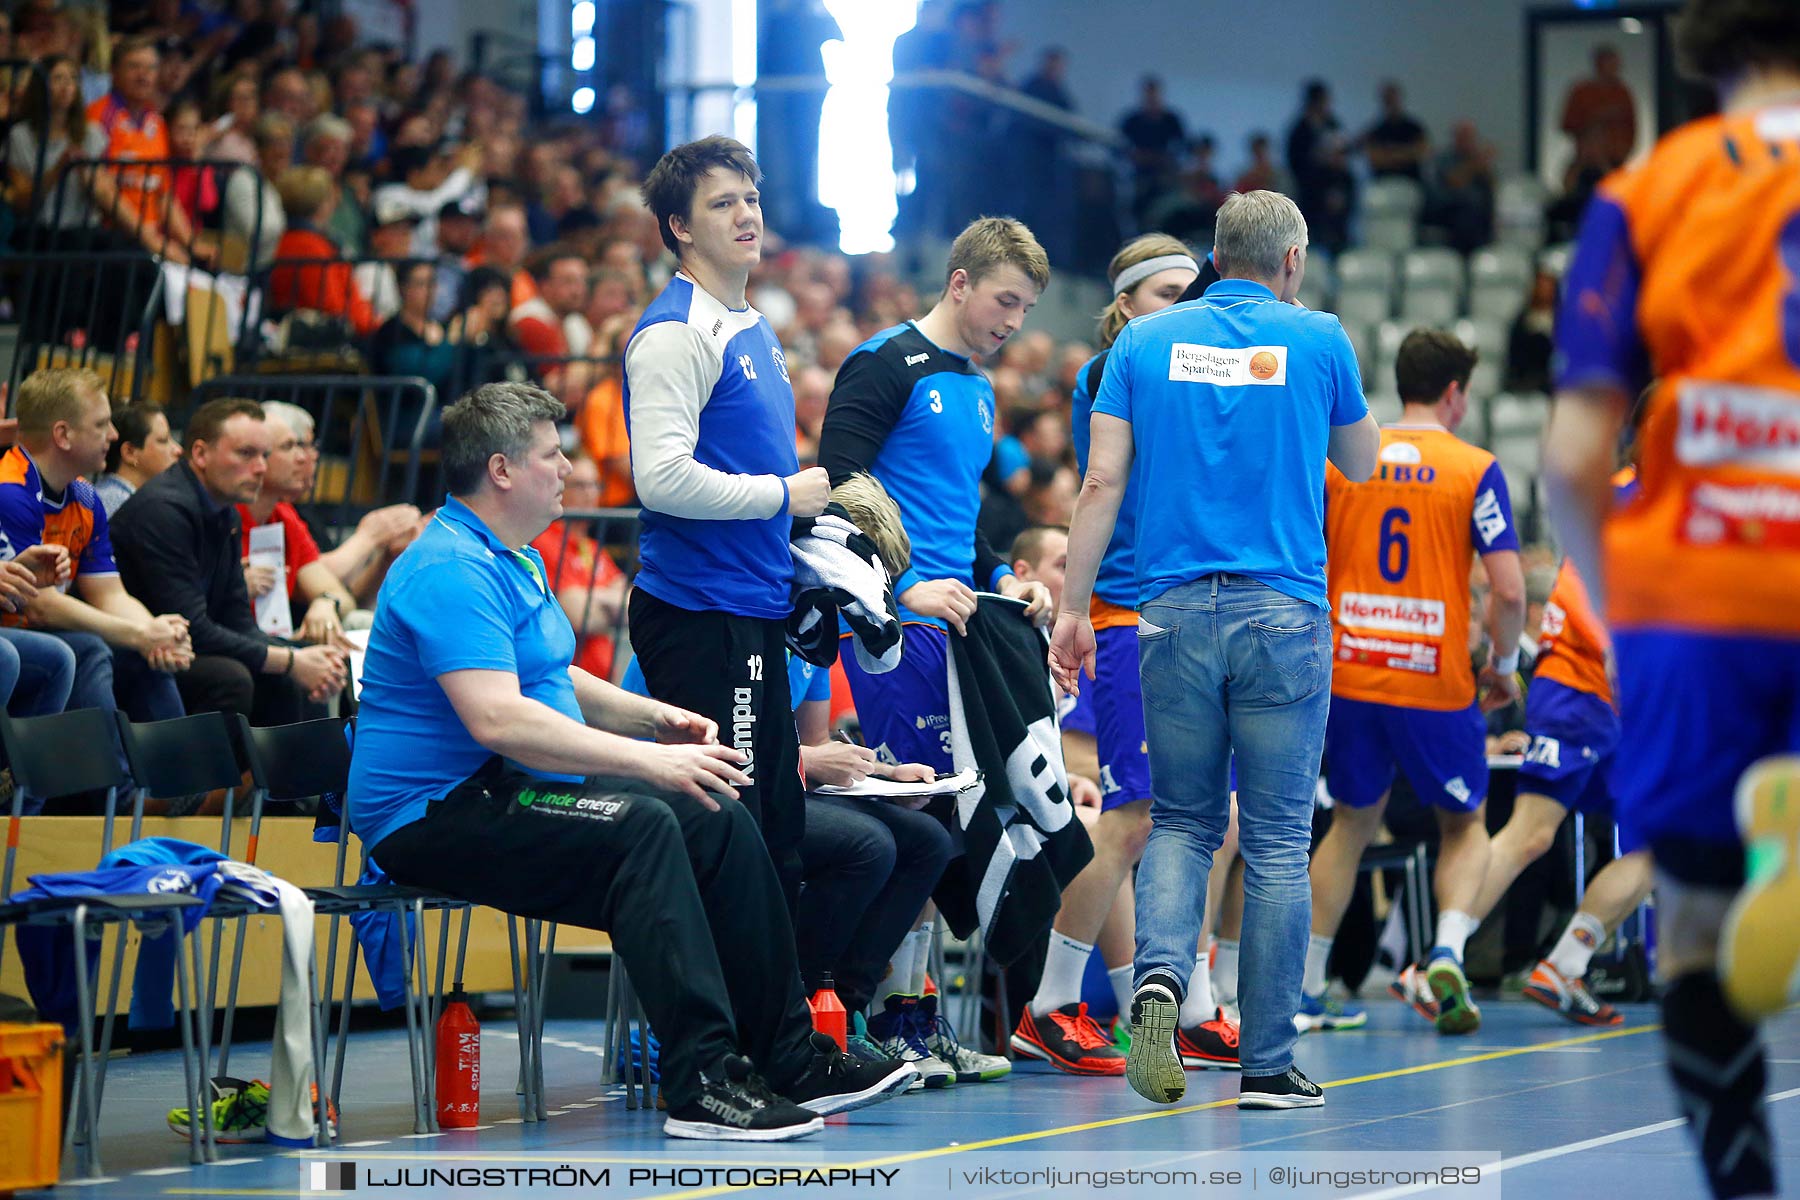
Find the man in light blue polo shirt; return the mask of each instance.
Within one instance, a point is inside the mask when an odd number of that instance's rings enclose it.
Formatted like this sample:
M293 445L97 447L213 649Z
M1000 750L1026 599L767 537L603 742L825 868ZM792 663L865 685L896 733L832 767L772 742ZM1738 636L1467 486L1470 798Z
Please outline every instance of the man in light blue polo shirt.
M1139 652L1152 785L1152 828L1137 878L1136 980L1127 1079L1145 1098L1172 1104L1186 1089L1173 1038L1202 920L1207 878L1229 817L1228 765L1236 754L1240 840L1247 873L1241 956L1241 1109L1322 1106L1323 1093L1293 1065L1294 1025L1311 918L1307 867L1313 795L1328 711L1331 664L1323 524L1326 459L1355 482L1368 478L1376 463L1380 432L1363 399L1355 354L1337 319L1294 304L1306 263L1306 224L1292 201L1274 192L1233 194L1218 214L1213 257L1221 277L1201 297L1130 322L1115 341L1091 421L1088 472L1073 519L1067 574L1051 647L1052 672L1069 692L1093 672L1095 637L1088 618L1090 593L1135 460L1139 460Z
M442 459L451 498L384 580L369 644L350 784L350 822L378 865L397 881L517 914L609 932L660 1037L671 1137L781 1141L819 1130L822 1116L886 1099L909 1085L916 1073L906 1064L860 1064L811 1029L785 899L754 820L739 798L745 754L717 744L717 724L693 712L626 693L571 664L577 640L531 543L558 516L569 467L554 425L564 405L534 385L502 383L480 387L444 413Z

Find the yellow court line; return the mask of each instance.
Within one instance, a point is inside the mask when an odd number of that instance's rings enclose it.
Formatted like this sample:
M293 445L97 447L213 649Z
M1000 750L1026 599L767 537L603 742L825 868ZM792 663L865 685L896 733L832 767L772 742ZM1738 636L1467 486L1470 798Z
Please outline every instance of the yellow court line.
M947 1146L933 1147L850 1164L833 1164L837 1169L868 1170L1112 1127L1237 1105L1236 1096L1210 1102L1164 1109ZM1559 1040L1459 1057L1320 1083L1321 1088L1337 1088L1435 1072L1552 1050L1661 1031L1660 1023L1586 1034ZM170 1187L163 1194L175 1196L272 1196L311 1195L300 1191L279 1189L222 1189ZM721 1185L716 1187L658 1195L654 1200L695 1200L747 1190L746 1186ZM625 1164L643 1161L620 1156L557 1154L560 1164ZM442 1156L447 1161L475 1163L519 1161L516 1154L459 1154ZM356 1156L360 1158L378 1159L411 1157L393 1154ZM657 1165L678 1166L673 1160L655 1159ZM724 1170L724 1165L711 1161L706 1165ZM315 1151L306 1158L326 1153Z
M1237 1105L1235 1097L1204 1104L1165 1109L1116 1118L895 1155L849 1165L841 1169L862 1170L902 1164L1075 1133ZM1489 1052L1323 1083L1321 1088L1340 1087L1426 1073L1660 1030L1660 1023L1574 1037L1530 1046ZM658 1195L654 1200L695 1200L747 1190L743 1187L724 1186Z

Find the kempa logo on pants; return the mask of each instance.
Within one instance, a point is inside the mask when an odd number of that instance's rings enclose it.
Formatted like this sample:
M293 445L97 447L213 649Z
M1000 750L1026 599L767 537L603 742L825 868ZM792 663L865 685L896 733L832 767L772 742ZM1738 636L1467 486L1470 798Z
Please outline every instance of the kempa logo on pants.
M306 1186L309 1191L356 1190L356 1164L352 1162L326 1161L309 1163L305 1165Z
M753 705L753 693L751 688L734 688L734 706L732 712L732 725L733 747L745 753L746 759L739 769L754 782L755 757L754 746L756 715Z

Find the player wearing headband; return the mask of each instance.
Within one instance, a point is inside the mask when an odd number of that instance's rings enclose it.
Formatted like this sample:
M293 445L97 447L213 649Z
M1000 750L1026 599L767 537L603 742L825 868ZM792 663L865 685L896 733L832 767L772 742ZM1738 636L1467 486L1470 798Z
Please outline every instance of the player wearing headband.
M1058 1063L1059 1049L1052 1043L1060 1021L1078 1000L1083 969L1122 885L1141 856L1150 831L1150 774L1137 656L1137 579L1135 562L1138 488L1129 483L1114 532L1101 563L1090 608L1097 641L1095 679L1084 700L1093 707L1102 796L1101 815L1091 828L1096 856L1064 892L1042 981L1012 1037L1014 1051ZM1073 441L1079 470L1086 474L1090 416L1113 341L1129 320L1171 307L1201 270L1186 244L1167 234L1147 234L1126 243L1108 265L1113 299L1099 319L1099 351L1079 371L1072 401ZM1238 1061L1236 1024L1224 1019L1215 1002L1205 957L1198 955L1192 983L1184 999L1176 1046L1185 1067L1235 1067ZM1127 1020L1134 983L1132 963L1108 964L1122 1020Z

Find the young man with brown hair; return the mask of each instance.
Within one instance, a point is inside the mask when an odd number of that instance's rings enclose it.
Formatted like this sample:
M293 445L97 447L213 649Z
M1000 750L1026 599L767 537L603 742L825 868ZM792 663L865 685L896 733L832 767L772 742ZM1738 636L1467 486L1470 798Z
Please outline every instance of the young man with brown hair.
M835 483L867 471L894 497L912 546L912 564L893 584L906 632L905 654L897 668L880 675L867 674L852 655L841 655L867 742L885 762L920 762L944 773L952 769L948 666L950 630L962 636L976 608L978 589L1024 599L1034 620L1050 610L1050 594L1043 583L1020 581L977 529L980 478L992 455L996 402L992 386L974 360L995 353L1019 327L1049 281L1048 257L1028 228L1011 218L985 217L967 226L951 247L944 293L928 315L883 331L853 351L839 371L823 425L818 459ZM870 1021L870 1035L893 1051L910 1040L915 1055L927 1044L918 997L896 995Z
M804 806L798 745L785 667L791 577L790 520L822 513L829 490L824 469L799 469L794 437L795 413L785 356L769 322L745 298L749 272L761 259L763 226L756 161L742 144L716 135L665 153L643 184L643 195L681 269L642 316L625 349L623 388L635 485L643 507L639 572L629 608L630 632L651 696L715 720L724 739L747 755L742 799L762 831L792 909L798 897Z

